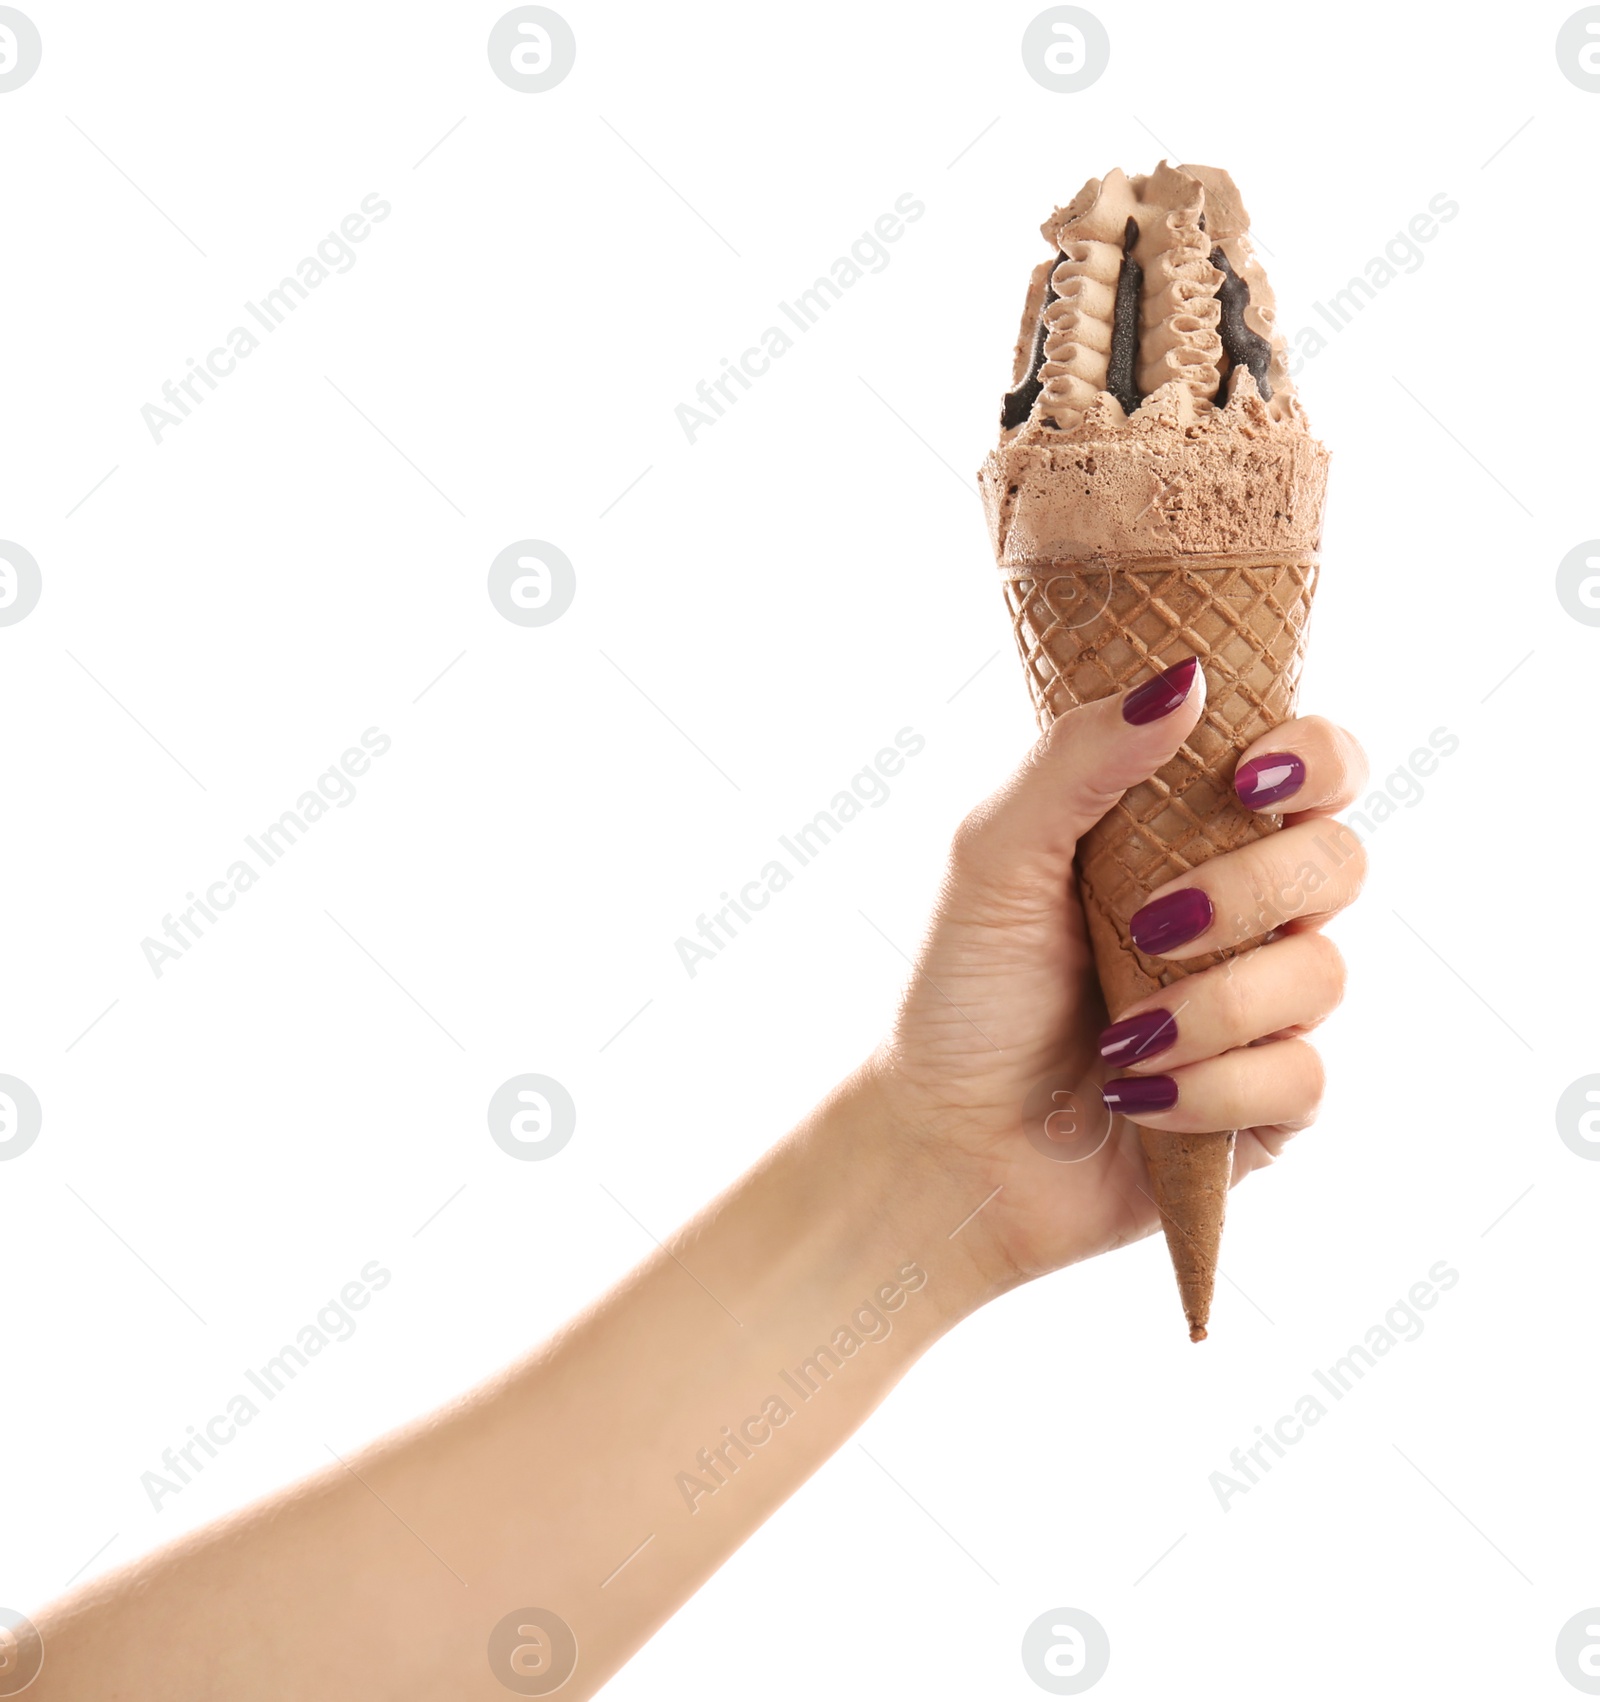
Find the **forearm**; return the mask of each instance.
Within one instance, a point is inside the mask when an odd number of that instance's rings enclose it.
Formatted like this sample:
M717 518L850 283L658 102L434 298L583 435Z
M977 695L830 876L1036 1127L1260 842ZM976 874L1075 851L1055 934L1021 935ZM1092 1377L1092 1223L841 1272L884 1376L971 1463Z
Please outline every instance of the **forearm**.
M923 1160L908 1133L886 1128L875 1090L864 1077L845 1088L619 1285L524 1362L462 1402L220 1527L214 1527L41 1617L48 1650L41 1699L81 1694L303 1698L506 1695L485 1658L492 1628L520 1608L548 1609L572 1627L580 1654L564 1696L589 1696L851 1433L930 1343L997 1288L953 1231L980 1202L962 1182Z

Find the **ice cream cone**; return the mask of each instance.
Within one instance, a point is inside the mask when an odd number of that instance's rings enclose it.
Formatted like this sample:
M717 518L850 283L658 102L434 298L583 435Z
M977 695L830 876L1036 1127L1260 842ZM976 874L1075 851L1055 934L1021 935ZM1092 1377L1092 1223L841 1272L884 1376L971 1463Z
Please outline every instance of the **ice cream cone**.
M1316 576L1327 459L1291 393L1265 281L1249 252L1242 209L1227 175L1204 167L1162 168L1149 178L1095 180L1043 229L1059 254L1034 275L1000 441L978 475L1012 624L1041 726L1079 704L1120 692L1190 655L1200 658L1207 688L1204 714L1174 758L1149 780L1130 790L1079 845L1079 882L1103 993L1113 1019L1144 995L1221 960L1217 955L1173 962L1146 956L1133 945L1127 922L1156 889L1207 859L1276 829L1280 818L1244 809L1231 786L1238 752L1292 715ZM1142 1143L1193 1341L1206 1336L1231 1168L1234 1132L1180 1135L1141 1128ZM1273 916L1245 919L1256 936L1237 953L1271 932ZM1130 373L1163 381L1147 392ZM1103 250L1116 247L1124 258L1114 268Z

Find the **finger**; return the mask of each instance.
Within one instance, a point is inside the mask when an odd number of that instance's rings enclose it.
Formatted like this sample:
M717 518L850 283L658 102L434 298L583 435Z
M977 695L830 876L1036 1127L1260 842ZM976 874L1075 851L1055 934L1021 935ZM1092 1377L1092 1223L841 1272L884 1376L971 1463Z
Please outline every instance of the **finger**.
M1344 992L1345 966L1337 947L1325 934L1309 932L1289 936L1193 975L1138 1002L1101 1034L1097 1049L1111 1071L1134 1075L1162 1073L1268 1038L1305 1032L1323 1021L1338 1005Z
M1203 1133L1274 1125L1290 1132L1307 1127L1316 1115L1324 1087L1324 1067L1315 1049L1301 1039L1284 1039L1260 1047L1247 1047L1173 1070L1170 1074L1111 1078L1102 1086L1106 1106L1142 1126L1182 1133Z
M1082 705L1057 719L1009 782L968 816L956 835L955 852L958 862L980 874L1002 872L1012 875L1031 864L1057 880L1081 836L1128 790L1169 761L1197 722L1204 707L1204 674L1190 657L1121 695Z
M1249 941L1290 923L1317 927L1356 899L1366 875L1366 854L1352 829L1323 817L1315 817L1213 858L1160 890L1129 919L1129 930L1136 946L1148 956L1182 959Z
M1297 820L1311 813L1331 814L1350 806L1365 785L1368 769L1364 750L1350 733L1320 716L1291 719L1244 750L1235 769L1234 790L1245 807L1258 811L1288 808Z
M1244 1178L1257 1170L1270 1166L1300 1130L1282 1125L1267 1125L1240 1132L1236 1143L1230 1187L1238 1185Z

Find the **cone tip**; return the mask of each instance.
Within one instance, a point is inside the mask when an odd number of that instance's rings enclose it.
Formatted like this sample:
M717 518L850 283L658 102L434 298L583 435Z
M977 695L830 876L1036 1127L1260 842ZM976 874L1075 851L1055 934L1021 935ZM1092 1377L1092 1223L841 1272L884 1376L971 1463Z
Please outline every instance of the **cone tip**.
M1200 1323L1191 1324L1190 1333L1190 1339L1192 1343L1197 1343L1208 1339L1208 1332L1206 1326Z

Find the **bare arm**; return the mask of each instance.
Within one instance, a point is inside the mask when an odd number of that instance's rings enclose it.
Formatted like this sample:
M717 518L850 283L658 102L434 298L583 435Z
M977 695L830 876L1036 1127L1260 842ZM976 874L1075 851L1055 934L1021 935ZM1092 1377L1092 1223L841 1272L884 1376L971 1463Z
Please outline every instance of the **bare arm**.
M1012 1284L1139 1237L1156 1227L1136 1130L1100 1102L1100 1008L1071 868L1077 838L1115 796L1170 757L1201 711L1195 691L1150 725L1129 725L1114 699L1062 718L1013 780L962 824L942 898L892 1036L865 1067L661 1250L531 1356L460 1402L301 1483L82 1590L38 1617L46 1654L38 1699L293 1701L535 1694L589 1697L861 1423L911 1364L952 1324ZM1252 952L1246 997L1215 970L1191 977L1162 1052L1122 1066L1172 1084L1171 1108L1142 1116L1152 1127L1241 1129L1234 1177L1266 1163L1315 1112L1321 1069L1301 1035L1338 1002L1342 971L1317 929L1360 885L1354 842L1347 862L1286 922L1285 937ZM1183 879L1208 890L1216 920L1172 956L1223 946L1250 893L1289 886L1296 852L1266 840ZM1268 748L1303 752L1307 804L1337 809L1360 777L1359 752L1324 722L1281 727ZM1059 1154L1030 1137L1030 1095L1062 1075L1081 1084L1078 1131Z
M563 1695L589 1696L859 1425L927 1345L994 1288L952 1231L977 1202L925 1167L897 1162L870 1076L847 1087L612 1291L523 1362L456 1405L236 1517L197 1533L41 1618L47 1653L39 1697L407 1698L428 1695L505 1697L488 1657L493 1628L521 1608L552 1611L574 1631L579 1659ZM511 1626L499 1641L506 1677L555 1679L566 1653L538 1623L528 1635Z

